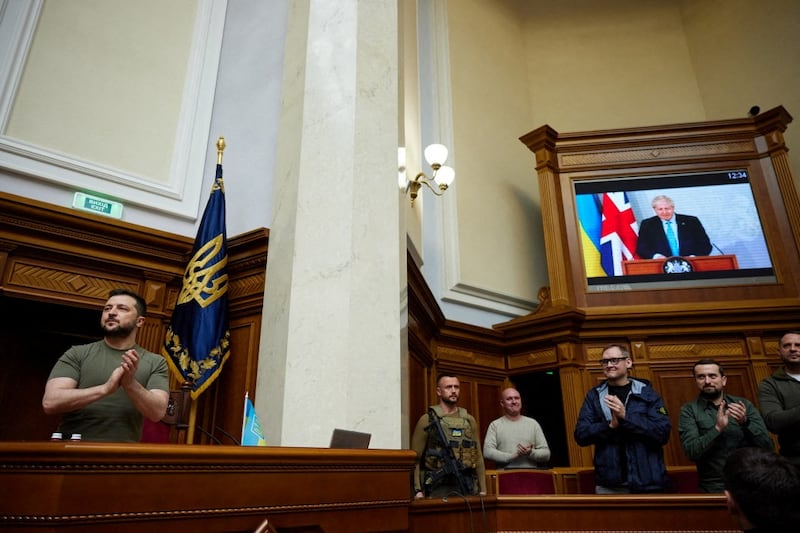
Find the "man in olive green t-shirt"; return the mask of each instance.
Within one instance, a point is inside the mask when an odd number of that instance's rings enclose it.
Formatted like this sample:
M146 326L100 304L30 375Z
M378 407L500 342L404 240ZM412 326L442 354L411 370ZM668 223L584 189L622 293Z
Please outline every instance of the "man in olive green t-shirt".
M135 342L138 329L145 324L146 303L138 294L122 289L116 289L111 292L103 309L100 323L105 337L95 343L70 347L54 365L46 385L42 403L46 414L64 414L58 430L65 434L81 434L82 440L99 441L139 442L144 417L156 422L165 416L169 396L167 364L163 357L145 350Z

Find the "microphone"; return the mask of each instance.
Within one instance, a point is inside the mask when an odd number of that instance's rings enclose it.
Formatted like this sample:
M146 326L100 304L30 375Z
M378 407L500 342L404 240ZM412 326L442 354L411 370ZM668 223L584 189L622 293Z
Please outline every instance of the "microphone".
M712 242L712 247L719 251L721 255L726 255L716 244Z

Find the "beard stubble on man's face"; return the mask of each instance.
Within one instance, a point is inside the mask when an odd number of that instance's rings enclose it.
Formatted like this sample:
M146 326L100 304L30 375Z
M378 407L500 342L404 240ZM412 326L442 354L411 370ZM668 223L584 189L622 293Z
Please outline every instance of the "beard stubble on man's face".
M135 328L135 322L128 324L124 324L115 320L110 326L107 321L101 324L102 331L106 337L117 338L127 337Z
M703 390L700 394L704 399L709 400L715 400L721 397L722 395L722 391L720 390L707 391Z

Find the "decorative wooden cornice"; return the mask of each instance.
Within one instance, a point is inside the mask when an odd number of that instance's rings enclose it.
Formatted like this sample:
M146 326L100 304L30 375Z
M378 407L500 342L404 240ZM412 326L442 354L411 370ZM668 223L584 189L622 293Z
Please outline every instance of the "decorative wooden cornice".
M171 313L183 273L190 256L195 239L6 193L0 193L0 265L3 274L0 292L6 295L98 309L110 289L117 287L126 287L141 293L148 302L150 315L163 318ZM269 230L261 228L228 239L231 311L233 315L255 310L259 313L262 306Z

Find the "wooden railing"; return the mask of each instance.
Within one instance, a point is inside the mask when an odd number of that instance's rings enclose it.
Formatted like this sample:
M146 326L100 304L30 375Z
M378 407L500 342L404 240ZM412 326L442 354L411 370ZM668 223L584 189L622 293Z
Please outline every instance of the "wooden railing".
M532 470L522 469L500 470L486 470L487 486L487 492L491 495L512 494L512 492L501 490L501 477L518 477L522 479L505 485L513 488L515 494L594 494L595 484L593 467L556 467L548 470ZM667 473L669 480L669 486L665 492L675 494L695 494L700 493L695 466L667 466ZM530 486L530 491L525 492L525 486Z
M389 450L338 450L334 449L86 443L45 443L0 443L0 531L104 531L234 532L255 531L266 522L279 533L288 529L294 533L316 531L332 532L407 531L410 483L414 462L414 452Z
M412 501L409 482L416 458L409 450L354 450L298 448L87 443L0 443L0 531L109 531L220 532L321 533L467 531L483 532L570 531L736 531L722 495L680 494L611 496L566 494L523 496L450 497ZM552 470L563 490L577 469Z
M409 513L409 531L422 533L431 531L519 533L536 532L622 532L626 531L677 532L718 532L731 533L741 531L728 513L723 495L666 495L588 495L488 496L482 500L478 497L463 498L455 496L433 500L421 500L412 504Z

